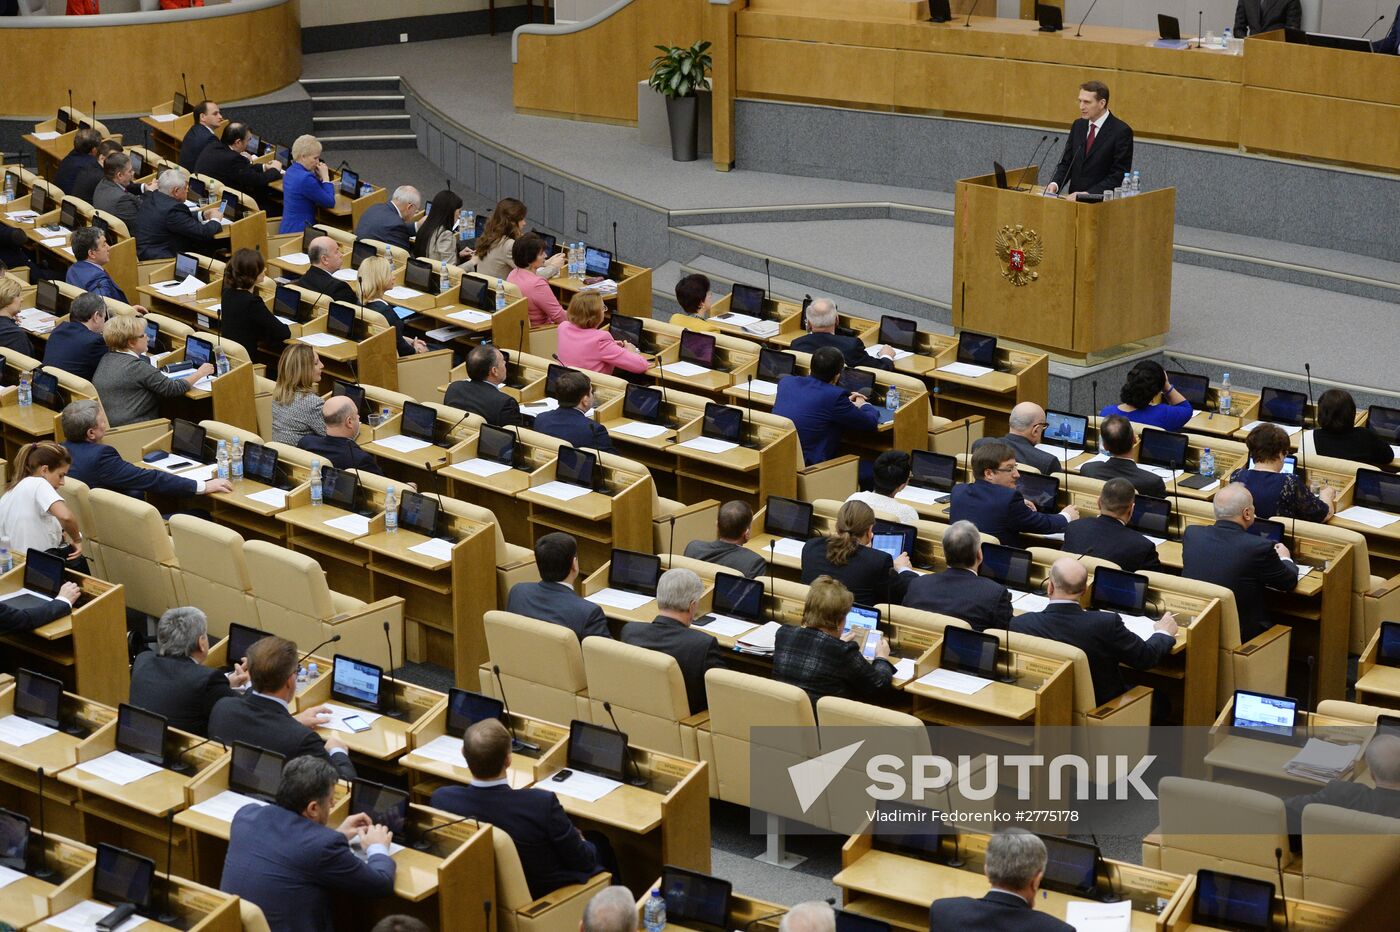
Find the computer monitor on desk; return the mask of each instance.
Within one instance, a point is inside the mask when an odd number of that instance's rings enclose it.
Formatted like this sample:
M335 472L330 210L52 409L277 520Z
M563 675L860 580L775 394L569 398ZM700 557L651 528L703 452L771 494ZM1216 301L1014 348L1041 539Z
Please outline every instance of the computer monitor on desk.
M274 803L285 763L284 755L240 741L233 741L228 782L229 790L269 803Z
M566 767L621 782L625 780L625 772L628 748L628 739L626 733L576 720L571 723Z
M734 926L729 920L733 885L729 881L694 871L668 865L664 867L659 888L665 901L667 922L703 932L726 932Z
M1269 932L1273 927L1272 917L1275 888L1272 882L1232 875L1208 869L1199 869L1197 873L1192 923L1203 927L1231 929L1240 932Z
M1244 737L1287 743L1295 743L1298 703L1295 699L1241 690L1236 690L1233 701L1230 728L1232 734Z
M1261 420L1287 426L1300 427L1304 425L1307 397L1306 393L1275 388L1266 386L1262 388L1260 397L1259 416Z
M1209 377L1178 371L1168 370L1166 374L1170 382L1190 404L1193 409L1198 411L1206 410L1209 388Z

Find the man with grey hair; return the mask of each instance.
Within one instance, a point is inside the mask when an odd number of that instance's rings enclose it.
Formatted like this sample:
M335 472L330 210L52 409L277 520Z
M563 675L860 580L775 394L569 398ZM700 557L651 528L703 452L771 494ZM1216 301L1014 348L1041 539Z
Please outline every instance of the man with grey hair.
M416 233L416 226L410 222L421 209L423 201L420 192L412 186L404 185L394 189L389 202L372 205L364 211L355 230L356 238L376 240L411 252L413 238Z
M831 905L824 901L807 901L793 905L782 918L779 925L779 932L835 932L835 914Z
M1218 491L1213 501L1214 526L1194 525L1186 529L1182 544L1183 576L1225 587L1234 593L1239 621L1241 642L1248 642L1270 628L1265 609L1265 588L1292 591L1298 583L1297 567L1285 546L1249 532L1256 518L1252 493L1241 483L1231 483Z
M343 264L343 258L340 247L336 240L328 236L321 236L313 239L308 247L309 269L294 283L302 288L315 293L327 295L334 301L358 305L358 298L349 283L336 277Z
M727 667L717 639L703 632L689 630L699 611L699 604L706 586L692 570L674 567L661 575L657 585L658 616L649 624L634 622L623 626L620 639L625 643L666 653L676 660L684 679L691 715L708 709L704 680L707 670Z
M1020 828L1004 828L997 831L988 841L984 870L992 889L980 900L969 897L951 897L933 901L929 913L930 929L973 930L980 932L1073 932L1073 927L1062 920L1034 910L1034 904L1047 861L1047 850L1040 838Z
M612 885L595 895L586 906L580 924L580 932L637 932L638 924L638 909L630 891L626 886Z
M985 437L978 439L972 446L973 450L995 440L1000 440L1012 448L1019 463L1033 467L1042 474L1051 475L1061 470L1061 461L1056 455L1039 448L1047 423L1046 412L1041 406L1033 402L1022 402L1013 407L1008 419L1008 434L1001 438Z
M172 168L159 173L156 191L143 198L131 231L137 243L137 253L140 260L172 258L183 252L212 252L222 227L218 219L208 219L220 212L218 204L204 209L198 214L206 219L202 220L186 206L189 176L182 169Z
M1328 805L1393 818L1400 818L1400 738L1393 734L1378 733L1371 739L1364 756L1374 787L1348 780L1332 780L1316 792L1289 798L1285 800L1292 851L1301 851L1302 834L1301 822L1304 809L1311 804Z
M63 443L72 458L69 476L95 489L106 489L138 497L149 492L179 498L200 494L231 492L232 486L228 479L193 479L157 469L139 467L124 460L115 448L103 442L110 425L99 401L84 399L69 403L60 414L60 425L66 438Z
M103 295L89 291L74 299L71 305L68 319L57 325L49 336L43 358L44 365L58 368L90 381L98 364L107 351L102 335L102 330L107 318L107 306ZM74 236L72 242L76 248L80 235L92 228L81 228Z
M791 345L793 349L811 354L824 347L832 347L841 352L847 366L855 367L862 366L889 371L893 369L894 350L886 346L875 346L873 355L855 335L837 333L839 315L837 305L828 298L817 298L809 304L806 311L807 334L793 341Z
M205 613L196 607L176 607L166 611L158 621L156 652L145 651L137 655L132 667L130 694L130 704L164 716L171 727L203 736L208 734L208 720L214 703L223 698L240 695L236 690L247 685L249 678L243 658L236 658L231 673L203 665L210 648Z
M943 532L942 541L946 569L939 573L920 576L911 582L903 601L904 606L947 615L966 621L977 631L1008 628L1012 618L1011 596L1008 589L993 579L979 575L978 569L982 562L982 546L981 533L971 521L962 520L953 523Z

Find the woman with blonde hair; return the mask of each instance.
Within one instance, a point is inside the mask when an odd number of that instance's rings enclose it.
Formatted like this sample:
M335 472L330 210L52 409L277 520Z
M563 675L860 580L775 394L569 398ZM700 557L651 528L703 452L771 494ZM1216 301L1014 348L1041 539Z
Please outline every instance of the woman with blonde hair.
M28 335L14 319L21 309L23 285L16 279L5 276L0 271L0 345L30 357L34 357L34 350Z
M323 400L318 393L323 364L318 355L310 345L298 342L288 346L283 352L278 363L278 374L272 396L272 440L295 446L307 434L326 435L322 411Z
M859 500L845 502L838 511L834 532L829 536L813 538L804 545L801 560L801 582L808 583L822 575L834 577L849 589L858 603L872 606L884 603L901 603L913 574L908 554L900 551L897 557L871 546L874 536L875 514L869 505Z
M390 260L382 256L372 256L363 260L358 270L359 295L362 306L381 314L395 330L397 341L397 352L399 356L407 356L428 351L428 346L422 339L415 337L410 339L405 336L405 319L400 317L391 303L384 299L385 292L396 285L394 267Z
M161 399L183 396L201 379L214 373L214 365L206 363L180 378L170 378L150 364L146 356L149 348L146 321L137 315L118 315L108 318L103 327L103 338L109 351L98 364L91 381L97 391L111 428L151 420L159 416Z
M889 687L895 671L887 639L881 634L873 649L873 657L868 662L862 652L864 640L860 630L850 635L842 635L844 621L855 601L851 592L839 580L824 574L811 582L804 607L801 626L784 625L776 633L773 659L774 679L805 689L814 704L823 696L862 699L876 698Z
M630 342L615 340L607 330L601 329L605 318L605 307L602 297L595 292L581 292L574 295L567 310L567 319L560 324L557 333L557 357L563 365L610 375L618 368L631 373L640 373L649 369L649 363Z
M17 455L14 466L14 479L10 488L0 500L0 533L9 538L11 552L22 554L31 549L49 552L63 558L70 568L82 573L88 573L87 561L82 556L82 537L77 520L58 492L71 466L71 455L63 445L52 441L25 444Z
M474 244L474 257L461 264L460 268L476 271L493 279L506 279L514 269L513 252L515 240L525 235L527 210L525 204L516 198L508 197L500 200L493 210L481 235ZM560 251L534 269L542 278L556 277L568 258Z
M292 160L283 177L283 214L278 233L300 233L315 221L316 207L329 208L336 203L336 186L329 181L329 167L321 160L322 144L314 135L306 134L297 138L292 145L290 154Z

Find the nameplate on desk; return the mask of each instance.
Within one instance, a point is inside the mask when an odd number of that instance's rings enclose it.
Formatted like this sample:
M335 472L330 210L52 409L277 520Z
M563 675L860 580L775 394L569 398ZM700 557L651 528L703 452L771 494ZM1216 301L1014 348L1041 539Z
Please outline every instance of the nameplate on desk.
M913 486L907 486L895 493L894 498L913 502L917 504L934 505L946 502L950 497L949 493L936 491Z
M438 538L433 538L408 548L411 552L439 560L448 561L452 559L453 546L452 542Z
M471 324L478 324L488 322L492 316L479 310L465 309L446 315L451 319L460 321Z
M412 453L432 446L430 442L400 434L388 437L375 439L374 443L392 450L403 453Z
M350 717L360 717L366 724L371 724L382 716L377 713L328 703L324 706L330 711L330 718L321 724L320 727L351 734L357 733L355 729L350 727L345 720Z
M192 811L230 824L237 812L247 805L267 805L262 801L230 790L226 790L188 808Z
M453 468L458 469L469 474L485 478L509 471L513 467L495 461L482 459L470 459L453 464Z
M622 786L620 782L599 776L574 770L564 781L558 781L552 778L540 781L534 787L587 802L595 802Z
M123 786L137 781L156 773L161 772L162 768L141 760L119 751L113 751L97 758L77 764L76 769L82 772L119 786Z
M1386 527L1400 520L1400 516L1362 506L1352 506L1336 513L1336 517L1359 523L1378 529Z
M268 489L245 496L248 500L278 508L285 507L287 493L280 489Z
M982 678L942 668L938 668L920 678L916 682L921 685L925 685L964 695L973 695L991 684L992 680Z
M589 494L590 489L554 480L532 488L533 491L550 498L567 502Z
M700 621L695 622L692 627L712 634L736 638L758 627L756 623L721 615L708 615Z
M707 453L718 454L724 453L738 448L738 444L701 436L682 442L678 446Z
M800 559L801 557L805 542L794 538L779 538L773 542L770 548L775 554Z
M935 371L971 378L979 378L995 371L991 368L958 362L954 362L940 367Z
M86 900L71 908L43 921L45 925L71 932L90 932L96 927L96 923L115 909L114 905L92 900ZM113 932L131 932L149 921L144 916L134 915L114 929Z
M0 719L0 743L15 747L22 747L57 733L55 729L33 722L21 716L11 715Z
M686 362L665 363L661 368L665 374L683 377L693 377L703 375L713 371L695 364Z
M628 421L611 429L611 434L636 437L642 439L653 439L668 433L670 429L664 426L641 421Z
M211 325L210 318L204 314L196 314L196 319L198 326L208 329Z
M389 289L385 292L385 296L394 300L408 300L427 296L424 293L405 286L396 286Z
M369 527L369 518L356 514L348 514L330 520L324 521L323 525L357 536L362 536L368 533Z
M587 600L597 604L624 610L634 610L643 606L652 600L652 596L629 592L608 587L586 596Z
M466 763L462 751L462 739L448 735L442 735L422 746L414 749L408 756L416 756L458 767L466 768Z
M299 341L313 346L324 347L328 347L349 342L344 339L329 333L315 333L305 334L299 337Z

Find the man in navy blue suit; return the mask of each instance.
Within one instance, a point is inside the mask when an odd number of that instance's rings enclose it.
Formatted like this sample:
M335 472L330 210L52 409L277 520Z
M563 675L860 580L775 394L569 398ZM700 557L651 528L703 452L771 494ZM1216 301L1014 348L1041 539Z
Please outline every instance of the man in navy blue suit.
M875 353L870 352L857 336L836 333L839 317L837 305L828 298L819 298L811 302L807 309L806 322L809 332L791 343L792 348L800 352L813 353L822 348L830 346L839 350L848 366L864 366L889 371L893 370L894 349L887 346L878 346Z
M970 469L975 481L969 484L960 484L953 487L949 513L949 521L969 520L982 532L994 536L1004 545L1020 546L1020 533L1047 534L1063 532L1070 521L1079 518L1078 510L1071 504L1056 514L1039 513L1034 504L1026 500L1017 488L1018 469L1014 450L1004 442L993 441L972 451Z
M69 475L94 489L101 488L139 497L148 492L177 497L232 491L231 483L227 479L215 478L206 480L186 478L162 470L139 467L124 460L116 449L102 442L109 427L108 421L99 401L93 400L78 400L67 405L60 414L60 420L66 439L63 444L73 458Z
M391 831L387 826L374 824L366 813L353 814L335 830L327 826L338 775L331 763L313 756L301 756L286 763L274 805L250 804L238 810L233 820L219 889L246 899L260 907L270 927L281 932L334 932L333 899L337 895L352 897L387 897L393 892L397 865L390 855ZM352 851L351 843L358 844L363 860Z
M75 231L71 240L70 247L77 260L65 274L65 282L86 291L125 303L130 303L126 295L105 270L105 266L110 259L110 246L103 231L98 228L89 226ZM132 305L140 315L147 311L141 305Z
M806 467L833 459L837 454L843 430L875 430L880 422L878 412L862 395L847 392L837 384L845 367L845 361L840 350L825 346L811 356L809 375L786 377L779 382L772 413L790 419L796 427Z
M594 405L590 379L583 372L571 371L560 375L556 382L557 409L540 414L534 418L533 429L579 447L599 450L606 453L616 452L607 430L587 415Z
M416 229L409 221L422 207L422 196L416 188L405 185L395 189L389 202L372 205L364 211L354 233L357 238L376 240L411 252Z
M98 364L108 351L101 333L107 317L106 300L98 294L89 292L75 298L70 306L69 319L57 325L51 333L44 351L43 364L64 370L84 379L91 380Z
M971 897L949 897L933 901L929 913L929 929L934 930L978 930L982 932L1073 932L1072 926L1048 914L1035 911L1036 895L1041 883L1048 857L1044 842L1024 829L1008 828L997 831L988 841L984 870L992 889L979 900Z
M1392 22L1392 26L1386 36L1373 44L1373 52L1387 54L1400 54L1400 7L1397 7L1396 15Z
M361 426L358 408L355 402L347 396L334 396L323 404L323 419L326 435L307 434L298 439L298 447L326 458L336 470L353 469L382 475L383 471L376 459L356 442Z
M607 842L601 835L590 841L572 824L554 793L534 788L512 789L508 781L511 756L511 736L498 719L486 719L469 726L463 737L463 754L474 781L470 785L448 785L434 791L429 802L432 807L489 823L509 836L515 845L532 897L538 899L563 886L583 882L606 868L599 862L612 852L597 850L598 841ZM614 881L620 883L614 870Z

